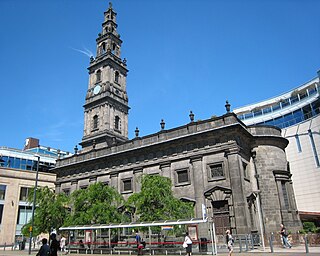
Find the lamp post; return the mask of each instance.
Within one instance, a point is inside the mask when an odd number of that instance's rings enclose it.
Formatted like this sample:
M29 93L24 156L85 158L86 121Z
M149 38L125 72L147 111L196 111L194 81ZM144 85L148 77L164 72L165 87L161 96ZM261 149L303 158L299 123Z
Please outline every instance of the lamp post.
M36 200L36 193L38 181L38 177L39 167L40 157L37 153L35 156L37 157L37 163L36 174L35 183L33 199L32 208L32 215L30 231L29 249L29 255L31 254L32 238L33 229L34 221L34 215Z

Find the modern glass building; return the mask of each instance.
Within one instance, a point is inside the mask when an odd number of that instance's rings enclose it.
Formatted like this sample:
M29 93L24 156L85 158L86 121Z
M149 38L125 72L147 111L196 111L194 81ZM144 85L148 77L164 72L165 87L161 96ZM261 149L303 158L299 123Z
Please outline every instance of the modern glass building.
M320 155L320 100L319 93L320 87L319 83L320 71L318 71L318 76L307 82L287 92L273 98L246 106L234 109L234 113L247 125L270 125L279 127L282 131L282 135L289 140L289 144L286 150L287 158L292 176L293 184L299 213L302 220L313 220L319 223L320 215L320 202L314 199L320 197Z
M31 189L35 184L37 165L39 170L38 182L39 186L47 186L54 189L55 185L54 184L57 176L50 171L55 165L57 158L69 155L69 153L47 147L39 146L39 140L32 138L28 138L24 149L23 150L4 147L0 147L0 227L0 244L4 244L11 245L24 240L20 229L31 219L32 209L32 205L27 202L28 195ZM40 160L38 166L38 155Z

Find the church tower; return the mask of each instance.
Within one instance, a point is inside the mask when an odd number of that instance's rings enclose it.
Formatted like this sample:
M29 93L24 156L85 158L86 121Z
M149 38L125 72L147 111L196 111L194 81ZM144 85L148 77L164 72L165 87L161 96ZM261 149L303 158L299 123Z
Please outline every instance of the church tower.
M96 58L90 57L89 76L89 82L84 107L84 135L80 144L84 151L101 148L117 144L128 140L128 113L129 109L126 88L126 82L127 72L126 59L121 60L121 47L122 41L117 31L116 14L112 7L112 3L109 3L109 8L104 14L104 21L102 24L102 32L98 34L96 41L97 47Z

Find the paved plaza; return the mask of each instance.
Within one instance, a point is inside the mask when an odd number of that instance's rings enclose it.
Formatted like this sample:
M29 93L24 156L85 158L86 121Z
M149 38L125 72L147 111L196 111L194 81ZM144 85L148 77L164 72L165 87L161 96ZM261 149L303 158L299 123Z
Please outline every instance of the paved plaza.
M255 256L253 255L262 256L290 256L319 256L320 254L320 246L318 247L309 247L309 251L308 255L305 251L305 247L303 246L297 246L290 249L278 248L280 247L274 248L274 253L270 253L270 249L266 247L265 253L261 250L256 249L249 252L245 252L241 253L236 250L233 254L234 255L245 256ZM0 256L19 256L28 255L28 250L21 251L17 250L5 250L4 252L3 248L1 251L0 249ZM229 254L228 253L224 251L225 252L219 252L218 255L222 256L226 256ZM89 254L79 254L73 253L69 255L80 256L91 255ZM36 255L37 251L32 251L31 255L34 256ZM58 255L61 256L66 254L59 253ZM207 256L212 254L203 254L203 256ZM120 255L124 256L128 255L122 254ZM111 255L109 254L101 254L104 255ZM97 254L91 254L94 255L99 255ZM116 255L118 254L114 254L112 255ZM149 254L144 254L147 255ZM195 254L198 255L200 254Z

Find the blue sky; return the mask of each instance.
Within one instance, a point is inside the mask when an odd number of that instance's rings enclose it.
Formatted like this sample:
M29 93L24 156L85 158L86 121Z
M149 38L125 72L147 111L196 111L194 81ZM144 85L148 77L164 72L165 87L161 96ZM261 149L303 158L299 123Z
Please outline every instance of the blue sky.
M165 120L167 129L186 124L189 120L189 111L193 110L196 120L209 118L214 115L221 115L225 113L225 99L229 100L232 109L273 97L290 90L315 77L320 67L320 21L319 17L320 1L314 0L242 0L113 0L113 6L117 13L118 31L123 41L122 50L122 58L126 58L129 71L127 81L130 110L129 115L129 138L133 138L135 127L139 127L141 137L159 131L161 118ZM0 138L0 145L15 148L23 148L25 137L35 137L40 139L40 144L72 152L75 145L81 141L83 134L83 106L88 85L88 75L89 57L79 51L91 51L95 56L96 47L95 40L103 22L103 13L108 7L108 0L0 0L0 90L1 127Z

